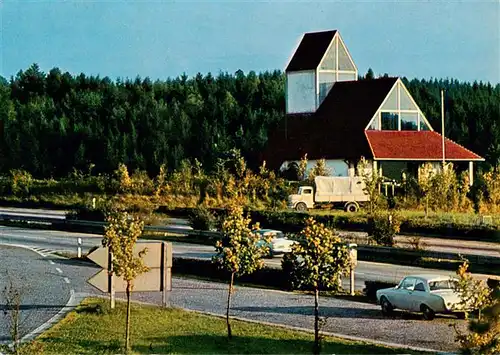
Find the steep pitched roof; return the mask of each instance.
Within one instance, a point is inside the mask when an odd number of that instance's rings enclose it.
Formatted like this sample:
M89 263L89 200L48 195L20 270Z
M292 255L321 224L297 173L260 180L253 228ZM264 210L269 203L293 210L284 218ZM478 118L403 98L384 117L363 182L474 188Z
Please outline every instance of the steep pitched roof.
M366 131L365 134L372 151L374 158L380 160L435 160L440 161L442 158L442 136L436 132L432 131ZM450 140L445 138L445 159L449 161L452 160L481 161L485 159L458 144Z
M308 70L316 69L328 48L337 31L334 30L320 32L308 33L304 35L298 47L288 65L285 72L293 71Z
M381 78L371 80L340 82L335 83L326 98L316 112L312 114L288 115L277 130L271 133L265 154L265 158L272 167L276 167L284 161L298 159L307 153L309 159L318 159L322 158L335 159L357 159L361 156L371 157L372 153L363 131L396 82L398 78Z

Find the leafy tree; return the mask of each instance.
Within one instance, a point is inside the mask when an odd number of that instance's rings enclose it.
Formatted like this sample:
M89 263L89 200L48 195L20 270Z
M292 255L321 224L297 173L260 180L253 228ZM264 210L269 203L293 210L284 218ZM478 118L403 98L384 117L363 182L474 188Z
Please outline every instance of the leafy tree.
M483 174L482 178L485 184L486 196L487 200L492 208L492 213L500 212L500 164L499 166L491 169Z
M368 222L368 236L374 240L377 244L385 246L393 247L395 243L395 237L400 230L401 223L400 218L396 213L390 212L385 213L376 211L373 215L369 217Z
M464 333L455 329L457 333L457 340L460 344L463 353L468 354L489 355L498 354L500 351L500 289L497 285L494 289L489 289L482 280L474 280L468 271L469 264L466 259L457 271L458 281L456 284L456 290L460 296L462 306L479 311L479 317L476 319L471 318L469 321L468 333Z
M330 176L331 172L329 168L327 167L325 159L318 159L320 160L316 160L316 162L309 174L308 178L310 181L314 181L315 177L318 176Z
M432 189L433 177L435 173L433 167L431 163L426 163L419 167L418 176L418 181L424 201L425 211L425 217L428 217L429 204L431 189Z
M108 247L112 255L112 266L113 274L123 279L126 283L127 306L126 323L125 348L127 353L130 351L130 314L131 302L130 298L134 285L134 281L139 275L148 271L148 267L145 266L142 258L147 252L146 248L142 250L136 255L134 248L138 238L142 235L144 223L140 220L131 216L126 212L112 212L107 219L108 224L105 228L105 234L102 242L103 246Z
M342 241L333 231L322 224L315 221L311 216L306 221L305 228L300 232L301 242L293 245L291 254L287 259L288 265L292 265L291 276L298 284L297 286L314 290L314 326L315 332L314 351L315 355L320 353L320 338L319 333L320 327L319 304L319 291L329 289L338 289L341 287L340 282L340 277L348 272L350 265L350 254L347 246Z
M263 266L262 256L268 254L268 248L265 243L259 243L261 237L253 230L259 229L258 224L250 227L251 221L249 217L244 217L242 206L231 206L228 215L223 222L221 238L215 243L216 254L213 258L213 262L230 274L230 278L227 301L226 318L228 334L228 338L232 339L232 332L229 317L231 298L235 276L239 276L252 273Z
M377 169L370 169L368 162L363 156L358 163L357 169L359 174L363 179L364 185L363 191L368 195L369 199L368 204L369 208L369 212L372 216L379 207L381 196L379 189L383 179L380 175Z
M307 158L307 152L301 159L298 165L298 174L299 180L305 180L307 172L308 159Z

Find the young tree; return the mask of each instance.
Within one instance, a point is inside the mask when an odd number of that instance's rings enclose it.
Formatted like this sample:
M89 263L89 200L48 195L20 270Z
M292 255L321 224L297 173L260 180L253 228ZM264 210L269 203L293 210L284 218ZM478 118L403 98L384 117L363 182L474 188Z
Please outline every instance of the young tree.
M432 188L434 174L435 174L432 164L426 163L419 167L418 176L418 183L422 193L424 201L425 209L425 217L428 218L428 212L430 196L430 192Z
M303 181L306 178L308 161L307 156L307 152L301 159L298 165L298 174L299 180Z
M490 289L485 285L484 281L478 280L474 280L468 271L469 261L464 261L457 271L458 279L456 290L459 294L461 299L461 304L465 307L479 311L479 318L469 320L468 333L459 332L455 326L457 334L457 341L459 342L463 352L467 354L491 355L500 353L500 286Z
M112 255L112 268L114 275L123 279L126 283L127 306L126 321L125 348L127 353L130 351L130 298L134 285L134 281L139 275L149 270L144 264L142 258L147 252L146 248L142 250L136 255L133 250L138 238L143 232L144 222L131 216L126 212L113 212L107 217L108 225L105 229L105 234L102 242L103 246L108 247Z
M260 242L261 238L254 230L259 228L258 224L250 227L251 221L249 217L244 217L242 206L231 206L228 215L223 223L221 239L216 242L216 254L213 258L213 262L217 264L223 269L230 273L230 278L227 301L226 318L228 334L228 338L231 339L232 335L229 317L231 298L235 276L239 276L252 273L263 266L262 256L268 253L267 243Z
M350 254L347 245L342 243L341 238L322 224L317 222L311 217L306 220L306 225L299 235L302 237L301 243L294 244L292 247L292 252L288 258L290 263L294 267L291 271L291 277L298 282L298 286L314 290L314 313L315 319L314 324L315 334L314 349L314 354L319 354L320 350L320 345L319 328L320 324L319 309L319 291L327 289L340 289L340 277L348 272L351 263Z
M330 176L331 174L331 170L327 167L325 159L318 159L320 160L316 160L316 162L314 166L311 170L307 179L313 182L316 176Z
M9 276L8 284L4 288L3 293L5 304L4 314L8 317L6 322L9 323L9 331L11 338L13 347L12 348L14 354L20 354L20 343L21 335L20 331L21 325L21 308L22 300L23 296L21 288L15 285Z
M375 213L379 205L380 200L380 196L379 187L382 181L382 178L379 174L378 169L370 169L368 162L363 156L358 163L357 167L358 173L362 178L365 186L364 185L363 191L368 195L369 199L368 203L369 207L369 211L372 216Z

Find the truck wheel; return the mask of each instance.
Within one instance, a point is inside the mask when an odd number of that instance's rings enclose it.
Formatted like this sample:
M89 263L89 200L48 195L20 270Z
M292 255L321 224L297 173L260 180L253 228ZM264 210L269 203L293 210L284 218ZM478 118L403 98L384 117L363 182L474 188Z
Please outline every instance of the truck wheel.
M307 205L305 203L301 202L296 205L295 209L300 212L304 212L307 211Z
M350 202L345 205L345 211L353 213L358 211L359 209L359 207L357 203L353 202Z

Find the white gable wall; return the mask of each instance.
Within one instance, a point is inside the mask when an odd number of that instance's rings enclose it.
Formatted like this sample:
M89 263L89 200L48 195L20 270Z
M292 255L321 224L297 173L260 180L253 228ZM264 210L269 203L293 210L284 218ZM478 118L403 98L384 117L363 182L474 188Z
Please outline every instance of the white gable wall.
M303 113L314 112L316 109L316 80L315 71L311 70L312 71L291 72L287 73L286 82L286 113Z

